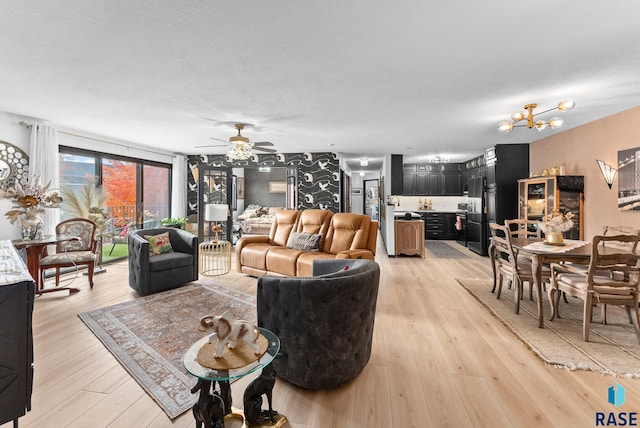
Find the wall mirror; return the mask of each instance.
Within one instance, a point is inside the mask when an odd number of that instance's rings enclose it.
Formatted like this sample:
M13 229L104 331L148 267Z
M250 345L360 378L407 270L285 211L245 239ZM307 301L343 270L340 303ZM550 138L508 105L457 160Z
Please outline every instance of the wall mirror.
M0 141L0 189L4 191L14 186L17 181L21 184L26 184L28 181L28 166L29 162L27 154L20 149L4 141Z

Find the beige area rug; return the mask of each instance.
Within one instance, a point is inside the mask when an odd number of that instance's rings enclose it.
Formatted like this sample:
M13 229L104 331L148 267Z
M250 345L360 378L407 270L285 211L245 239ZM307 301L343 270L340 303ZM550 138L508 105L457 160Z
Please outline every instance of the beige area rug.
M496 295L491 293L492 279L456 279L459 283L545 362L554 366L593 371L616 376L640 377L640 345L624 309L617 307L607 307L607 325L600 324L600 309L595 307L588 343L582 340L582 322L583 300L568 297L568 304L561 299L559 307L561 317L549 322L550 308L546 294L543 296L545 329L537 328L537 312L535 290L533 300L529 300L528 289L525 284L525 298L521 301L520 314L514 314L514 291L503 286L501 299L496 299Z
M176 289L144 297L131 301L79 314L82 320L131 375L172 419L190 409L197 399L197 395L191 394L190 390L196 383L196 378L186 372L181 358L194 342L208 334L199 330L200 320L205 315L220 315L226 310L231 310L237 318L256 323L255 297L229 289L211 282L202 281Z

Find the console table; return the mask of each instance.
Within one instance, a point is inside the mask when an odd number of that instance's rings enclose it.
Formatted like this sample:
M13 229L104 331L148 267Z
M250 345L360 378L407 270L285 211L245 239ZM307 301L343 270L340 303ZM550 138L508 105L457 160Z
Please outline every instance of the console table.
M13 420L14 428L18 427L18 418L31 409L31 398L33 383L33 350L32 317L34 301L34 282L25 265L10 241L3 239L0 243L0 344L0 411L0 424Z

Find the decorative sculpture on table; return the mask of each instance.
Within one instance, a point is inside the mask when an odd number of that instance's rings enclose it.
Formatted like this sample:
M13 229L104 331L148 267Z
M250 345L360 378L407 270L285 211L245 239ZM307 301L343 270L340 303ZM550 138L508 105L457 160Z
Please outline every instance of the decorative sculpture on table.
M199 390L199 400L193 405L192 410L196 423L196 427L200 428L204 425L205 428L223 428L224 424L225 406L222 397L216 392L210 393L212 382L199 379L196 385L191 389L191 393L195 393Z
M215 358L221 358L225 345L230 349L235 349L238 340L243 340L253 351L257 356L260 352L260 348L257 342L259 336L259 332L256 326L245 320L237 320L232 312L226 310L222 315L213 317L209 316L203 318L201 321L202 326L208 328L213 328L214 332L209 339L209 343L217 343L215 353Z
M275 383L276 373L272 363L264 368L260 376L253 380L247 387L244 393L243 400L244 411L246 422L250 425L257 425L275 422L275 416L278 412L273 410L272 405L272 393ZM262 395L266 395L269 408L263 412L262 408Z

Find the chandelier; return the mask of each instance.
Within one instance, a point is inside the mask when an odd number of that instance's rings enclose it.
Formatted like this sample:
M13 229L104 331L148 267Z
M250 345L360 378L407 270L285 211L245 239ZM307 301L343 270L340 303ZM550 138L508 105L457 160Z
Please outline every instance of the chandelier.
M516 112L511 115L512 121L504 121L499 123L498 128L499 132L509 132L515 127L528 127L530 130L534 128L541 131L547 128L556 129L562 126L564 121L559 117L552 117L547 121L541 120L533 121L536 116L556 110L563 111L561 112L572 110L575 106L575 102L571 100L567 100L559 103L556 107L534 114L534 109L538 107L535 103L528 104L524 106L525 112ZM520 125L515 124L524 120L526 119L527 123Z
M247 142L235 142L227 151L227 155L230 160L246 160L251 156L253 147L253 143Z

